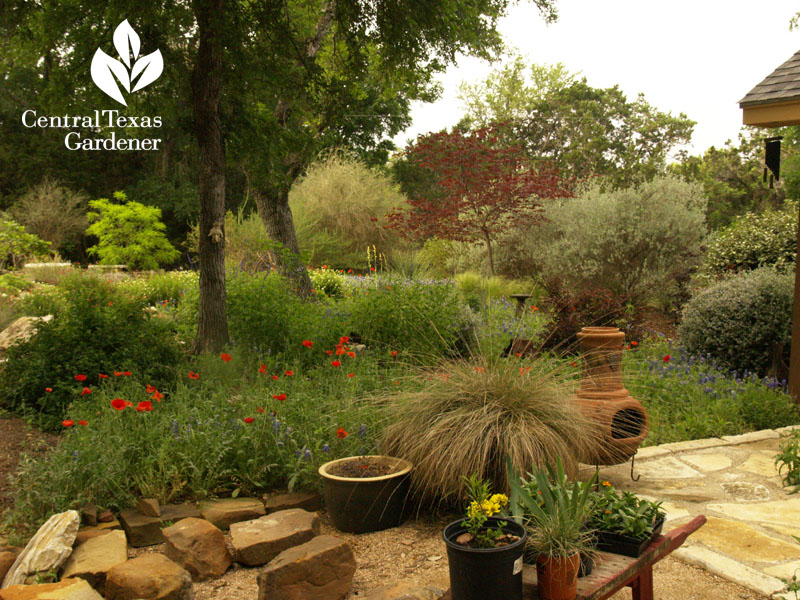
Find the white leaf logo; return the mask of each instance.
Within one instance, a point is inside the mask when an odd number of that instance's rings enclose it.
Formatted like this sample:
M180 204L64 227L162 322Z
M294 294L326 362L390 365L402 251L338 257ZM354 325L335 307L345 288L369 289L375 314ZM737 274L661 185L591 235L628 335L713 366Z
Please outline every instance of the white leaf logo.
M113 36L113 42L121 61L108 55L99 48L96 52L91 63L91 76L97 87L117 102L127 106L127 102L120 89L118 82L127 93L135 92L145 87L157 79L163 71L163 58L159 49L145 56L139 57L140 47L140 38L126 19L115 30Z

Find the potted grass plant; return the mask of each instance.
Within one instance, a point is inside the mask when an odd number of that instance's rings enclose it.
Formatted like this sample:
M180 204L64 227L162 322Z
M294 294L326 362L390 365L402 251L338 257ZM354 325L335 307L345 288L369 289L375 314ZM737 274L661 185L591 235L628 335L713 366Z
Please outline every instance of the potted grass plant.
M527 534L525 528L516 522L503 517L508 505L508 497L504 494L491 494L490 484L471 474L465 481L469 501L465 517L450 524L442 531L447 550L452 600L522 600L522 558Z
M660 534L665 518L661 508L661 503L639 498L631 492L618 492L610 482L602 481L598 490L591 495L590 499L592 506L591 515L586 525L595 531L597 547L600 550L637 558L656 536Z
M593 480L586 484L576 481L570 482L559 457L554 468L549 465L544 469L535 469L530 477L536 481L536 494L531 493L532 486L525 485L511 461L507 460L511 493L512 512L520 514L528 529L528 550L536 554L537 581L539 596L542 600L573 600L576 596L581 553L591 549L593 536L585 527L591 512L589 498Z

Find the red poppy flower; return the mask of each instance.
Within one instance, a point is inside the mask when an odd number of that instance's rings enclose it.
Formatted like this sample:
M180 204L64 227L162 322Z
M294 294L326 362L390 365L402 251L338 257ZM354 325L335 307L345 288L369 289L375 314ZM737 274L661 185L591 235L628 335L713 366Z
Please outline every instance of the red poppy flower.
M149 394L151 394L157 391L157 388L156 388L150 384L147 384L146 387L146 392Z
M271 378L276 381L280 378L279 377L278 375L271 375Z
M264 413L265 411L266 410L262 407L257 407L256 410L256 412L260 413Z
M75 424L73 420L63 420L62 423L63 427L67 428L70 427L74 426L74 424Z
M514 357L521 358L522 355L521 352L516 352Z
M347 376L351 378L354 377L354 373L348 373Z
M530 309L532 311L537 311L539 310L538 307L534 306L531 306Z
M348 274L351 274L353 272L351 268L350 267L347 271Z
M638 346L638 342L637 341L633 341L632 340L631 345L635 347Z
M397 350L394 350L390 352L390 356L397 356L398 352Z
M90 388L86 387L84 387L81 393L81 397L82 396L88 395L92 393L92 391Z
M375 267L370 267L370 270L373 272L375 272Z
M196 373L190 370L189 374L188 375L189 378L195 380L199 379L199 373Z
M114 376L117 377L122 376L123 374L123 372L114 371Z
M259 368L258 371L259 373L264 374L266 373L266 365L262 363L261 363Z
M329 356L333 354L333 351L331 350L325 350L325 353L329 355Z
M131 376L131 372L129 371L124 371L122 374L122 375L127 377Z
M664 362L669 362L671 358L672 357L668 354L664 356L663 359Z
M485 372L485 371L484 367L480 366L475 366L474 369L476 372L481 373Z
M126 407L133 407L133 403L130 401L124 401Z
M346 351L343 348L337 347L335 353L337 356L344 355Z
M348 336L341 336L339 342L339 343L343 345L349 343L350 339Z
M220 356L221 360L226 363L231 361L232 360L232 356L226 353L221 353Z
M303 340L302 343L305 347L310 348L313 346L313 341L307 340Z
M99 373L98 376L99 379L108 379L109 377L108 375L101 373Z
M156 389L151 397L151 398L159 402L164 398L164 395L157 390Z
M152 404L151 401L142 401L137 404L136 409L139 412L149 412L153 410Z
M340 427L337 430L337 438L342 439L348 436L349 434L344 428Z
M46 390L45 391L49 393L53 391L53 389L49 387L48 387L44 389Z
M86 375L82 374L77 374L79 375L75 375L74 378L75 380L81 382L86 381L87 377Z
M294 372L293 370L287 370L286 372L285 370L285 375L288 376L293 376Z
M339 367L341 366L341 362L338 360L335 360L330 362L333 367Z
M519 372L520 370L520 374L524 374L530 372L531 367L529 366L525 367L520 367Z
M573 367L577 367L577 363L573 361L571 363L570 361L570 366Z
M254 422L254 418L252 417L246 417L243 419L245 423L249 424Z
M352 358L355 358L356 356L355 352L353 351L348 351L346 355Z
M119 411L124 410L126 406L126 401L120 398L116 398L111 401L111 406L115 409Z
M88 424L88 422L84 420L79 420L78 423L78 425L83 426L87 426Z
M287 397L286 393L282 393L280 394L271 396L273 397L273 399L280 401L285 401Z

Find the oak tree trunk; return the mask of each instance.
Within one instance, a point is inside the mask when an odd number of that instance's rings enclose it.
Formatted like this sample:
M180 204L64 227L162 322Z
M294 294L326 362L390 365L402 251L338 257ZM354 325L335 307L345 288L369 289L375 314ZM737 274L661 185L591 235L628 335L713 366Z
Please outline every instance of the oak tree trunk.
M288 200L288 189L283 189L273 194L260 193L254 194L258 213L264 224L270 238L282 245L282 250L273 252L275 262L282 273L293 281L297 292L301 297L306 298L310 295L311 283L306 267L301 259L293 219Z
M199 288L198 329L193 348L194 353L218 351L229 341L226 308L224 249L225 149L219 113L219 105L223 81L222 62L223 47L222 30L225 0L194 0L193 7L197 21L199 40L198 52L192 76L192 89L194 128L200 152L199 179L198 187L200 200L199 231L199 259L200 265Z

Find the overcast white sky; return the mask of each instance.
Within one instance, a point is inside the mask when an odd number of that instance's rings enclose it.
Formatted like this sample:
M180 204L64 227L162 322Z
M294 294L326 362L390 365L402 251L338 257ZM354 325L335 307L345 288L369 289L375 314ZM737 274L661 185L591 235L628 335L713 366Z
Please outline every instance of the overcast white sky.
M581 72L592 87L609 87L617 84L632 99L641 91L650 104L663 112L683 113L696 122L690 153L699 155L712 145L721 146L728 139L736 140L741 124L741 112L737 103L750 89L800 49L800 30L789 31L789 19L800 10L800 2L791 0L558 0L560 19L553 25L544 25L534 5L523 2L512 7L499 26L507 44L516 47L532 62L551 64L562 61L571 72ZM440 80L444 90L442 98L434 104L416 104L412 111L413 125L394 139L400 148L419 134L455 125L463 114L463 107L456 95L461 81L474 83L484 79L494 67L484 61L462 58L457 67L451 67Z

